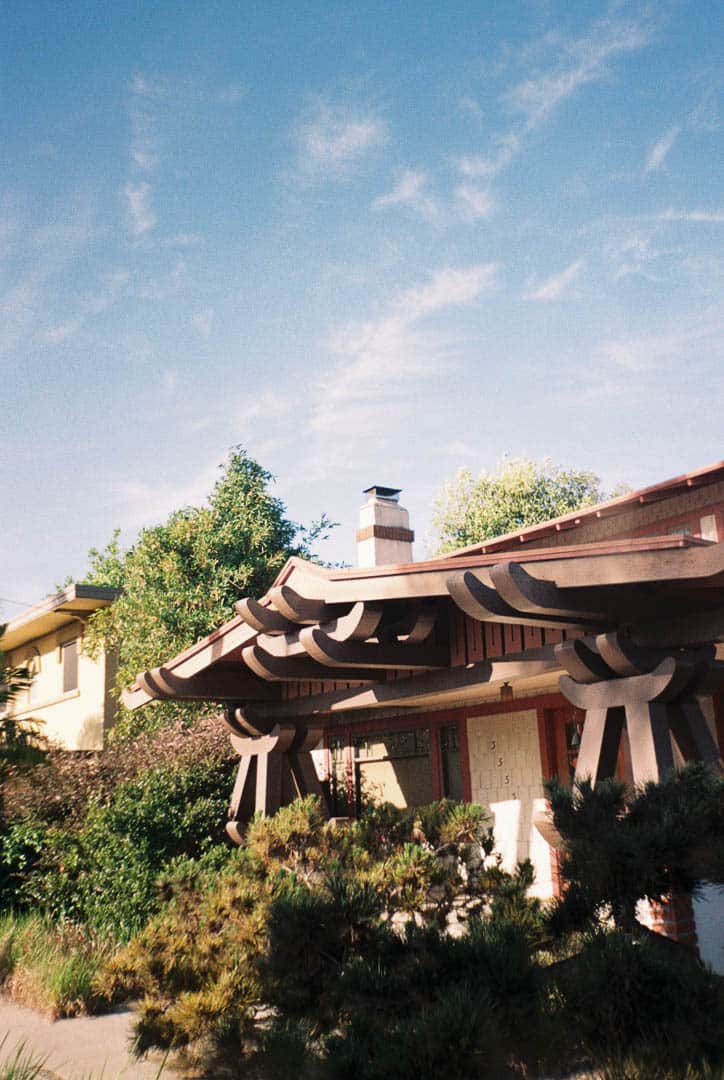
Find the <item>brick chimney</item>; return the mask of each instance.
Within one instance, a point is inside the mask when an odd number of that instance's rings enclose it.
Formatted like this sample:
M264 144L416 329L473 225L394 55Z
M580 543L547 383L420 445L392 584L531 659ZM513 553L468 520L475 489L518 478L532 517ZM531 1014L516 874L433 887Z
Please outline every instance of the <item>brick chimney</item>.
M369 567L397 563L407 563L413 561L412 548L414 533L409 527L409 512L398 504L400 490L376 485L364 490L367 500L360 509L360 527L357 532L358 566Z

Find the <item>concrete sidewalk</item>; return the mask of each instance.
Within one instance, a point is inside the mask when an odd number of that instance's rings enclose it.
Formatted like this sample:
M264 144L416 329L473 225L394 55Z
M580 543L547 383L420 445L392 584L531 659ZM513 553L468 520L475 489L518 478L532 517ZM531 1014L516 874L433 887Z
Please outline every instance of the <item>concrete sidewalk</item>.
M13 1061L19 1046L37 1062L44 1059L42 1077L62 1080L152 1080L160 1075L164 1078L177 1075L167 1064L161 1073L163 1058L159 1055L150 1060L135 1061L130 1052L134 1015L132 1008L124 1007L102 1016L72 1018L51 1022L40 1014L0 998L0 1040L5 1039L0 1052L0 1065Z

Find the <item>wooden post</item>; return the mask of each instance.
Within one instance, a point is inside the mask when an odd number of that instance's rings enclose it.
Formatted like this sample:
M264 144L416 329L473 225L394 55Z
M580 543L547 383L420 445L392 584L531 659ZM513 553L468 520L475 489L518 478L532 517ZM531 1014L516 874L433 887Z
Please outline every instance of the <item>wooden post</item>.
M231 744L241 757L229 809L226 832L237 845L243 842L242 824L257 812L267 817L298 797L314 794L323 799L322 789L316 774L310 751L319 742L321 731L303 724L283 723L277 724L266 734L259 733L259 726L254 718L237 709L226 718L231 731ZM245 729L255 733L248 737L237 734Z

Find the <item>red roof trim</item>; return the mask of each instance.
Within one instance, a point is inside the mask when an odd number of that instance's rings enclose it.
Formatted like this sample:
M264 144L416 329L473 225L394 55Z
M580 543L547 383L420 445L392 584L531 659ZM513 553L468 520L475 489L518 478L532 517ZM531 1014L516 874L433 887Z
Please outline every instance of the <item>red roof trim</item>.
M484 554L514 546L516 541L524 543L552 532L576 527L592 517L614 516L636 505L660 500L675 493L677 489L683 489L711 484L724 477L724 460L703 468L624 495L614 499L575 511L566 515L450 552L438 557L440 561L452 558L458 558L477 553Z
M385 565L369 568L354 568L334 571L329 577L330 581L375 577L397 576L413 573L438 572L447 568L458 569L488 566L504 561L517 560L531 562L569 559L587 556L600 556L633 552L679 549L692 547L711 546L714 542L689 535L669 534L657 537L636 537L584 544L527 550L519 552L509 550L486 553L475 553L448 555L421 562Z

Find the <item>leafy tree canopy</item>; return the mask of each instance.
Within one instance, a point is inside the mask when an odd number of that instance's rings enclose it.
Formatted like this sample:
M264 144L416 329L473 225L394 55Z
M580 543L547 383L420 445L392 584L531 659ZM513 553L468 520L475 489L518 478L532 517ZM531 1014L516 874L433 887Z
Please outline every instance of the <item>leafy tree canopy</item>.
M306 529L287 519L284 504L269 493L271 474L238 447L233 450L205 506L184 508L172 513L164 524L144 529L128 552L121 549L117 530L104 551L90 550L90 570L85 583L122 588L118 601L94 616L88 637L90 650L103 646L117 650L119 662L116 683L118 691L133 682L138 672L156 666L195 642L232 616L234 601L245 595L262 595L290 555L309 556L312 543L332 525L326 517ZM166 706L156 710L156 721L168 712L178 714L179 706ZM198 707L185 707L198 712Z
M604 498L598 477L591 472L561 469L548 459L538 462L523 458L503 460L495 473L482 472L476 477L468 470L461 470L456 479L447 484L435 504L433 519L433 533L436 551L443 553L548 520L599 502Z

